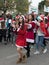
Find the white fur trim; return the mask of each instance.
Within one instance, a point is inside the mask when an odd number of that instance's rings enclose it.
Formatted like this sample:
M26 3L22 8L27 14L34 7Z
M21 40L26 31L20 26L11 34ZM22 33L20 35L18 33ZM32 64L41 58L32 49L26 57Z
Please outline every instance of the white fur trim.
M16 47L23 48L28 46L20 46L16 44Z
M28 29L32 28L32 25L30 24L28 24Z
M34 43L34 40L32 39L26 39L26 42Z
M20 29L19 27L17 30L17 33Z
M49 39L49 37L44 37L45 39Z
M1 20L0 21L1 22L5 21L3 20L5 19Z

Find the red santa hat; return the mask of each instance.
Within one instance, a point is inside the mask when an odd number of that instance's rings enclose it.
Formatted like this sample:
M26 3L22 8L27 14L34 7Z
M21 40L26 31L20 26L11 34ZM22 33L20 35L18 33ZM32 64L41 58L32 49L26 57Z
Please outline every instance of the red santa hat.
M43 19L41 20L44 20L44 15L43 14L39 16Z
M19 19L19 16L16 16L16 19Z
M4 21L4 18L0 18L0 22Z

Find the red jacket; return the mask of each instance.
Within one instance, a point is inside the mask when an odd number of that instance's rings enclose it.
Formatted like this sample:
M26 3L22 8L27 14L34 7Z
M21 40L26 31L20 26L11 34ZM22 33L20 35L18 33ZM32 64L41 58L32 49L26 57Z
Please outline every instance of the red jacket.
M44 22L41 22L40 25L41 30L42 30L45 35L47 34L46 31L46 27Z
M28 45L26 43L26 28L25 26L23 30L19 29L21 30L17 31L17 35L18 35L16 39L16 46L26 47L24 46Z
M47 24L46 33L45 37L49 37L49 30L48 32L49 25L49 21Z

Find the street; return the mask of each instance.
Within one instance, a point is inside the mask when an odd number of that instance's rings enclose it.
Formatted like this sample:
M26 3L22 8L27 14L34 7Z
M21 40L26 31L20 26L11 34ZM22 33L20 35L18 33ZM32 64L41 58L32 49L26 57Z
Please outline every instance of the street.
M17 62L16 61L18 57L17 58L18 54L19 53L17 53L15 45L11 46L13 45L10 43L6 45L0 43L0 65L19 65L15 63ZM31 57L27 59L26 63L20 63L20 65L49 65L49 44L47 44L48 50L46 54L43 54L42 52L38 55L34 55L33 52L34 54L34 49L31 49Z

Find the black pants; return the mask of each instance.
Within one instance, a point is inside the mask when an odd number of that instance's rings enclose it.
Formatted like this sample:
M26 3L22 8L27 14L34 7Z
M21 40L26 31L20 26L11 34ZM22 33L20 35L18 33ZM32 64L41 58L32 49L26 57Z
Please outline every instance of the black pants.
M24 48L27 50L26 56L27 54L27 57L30 57L30 45L34 46L35 43L33 43L27 42L27 47Z
M1 42L3 38L6 43L6 29L0 29L0 37L1 41L0 39Z
M7 42L12 40L10 39L11 37L11 32L10 28L6 31L8 32L7 35Z
M24 48L27 50L26 56L27 54L27 57L30 57L30 44L32 43L27 42L27 47Z
M2 30L0 28L0 42L2 42Z
M45 37L43 43L46 47L47 45L46 46L46 41Z

